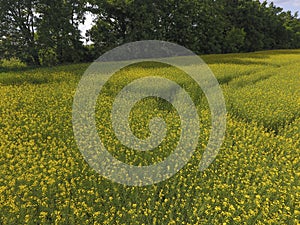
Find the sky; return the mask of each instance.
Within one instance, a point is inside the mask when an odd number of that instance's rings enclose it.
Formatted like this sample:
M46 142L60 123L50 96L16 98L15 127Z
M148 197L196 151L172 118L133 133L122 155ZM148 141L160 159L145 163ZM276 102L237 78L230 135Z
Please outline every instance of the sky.
M89 13L86 15L86 19L84 24L80 24L79 27L80 30L83 37L85 37L85 34L87 30L91 29L92 25L93 27L93 22L94 16L92 14ZM89 42L85 44L90 44L90 42Z
M273 1L275 5L284 9L284 11L288 11L289 10L293 13L297 12L298 10L300 15L300 0L273 0ZM85 23L80 25L80 29L81 31L83 36L85 36L85 32L90 29L93 25L93 16L90 14L88 14L86 18L86 19ZM270 2L272 1L268 0L266 1ZM263 2L263 0L261 0L259 1Z
M278 6L282 8L286 11L289 10L294 13L294 12L299 11L300 11L300 0L273 0L273 2L274 2L276 6ZM267 1L270 2L272 1Z

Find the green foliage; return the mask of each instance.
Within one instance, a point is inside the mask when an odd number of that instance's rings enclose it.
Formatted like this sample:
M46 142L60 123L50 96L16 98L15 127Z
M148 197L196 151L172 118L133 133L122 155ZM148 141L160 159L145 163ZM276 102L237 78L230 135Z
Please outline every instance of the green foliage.
M269 49L291 49L300 48L300 20L297 15L287 12L271 3L247 0L232 1L224 0L206 0L202 1L190 0L179 1L173 0L152 1L148 0L55 0L51 1L45 0L1 0L0 15L0 58L18 58L23 62L29 65L51 65L92 61L105 52L124 43L142 40L163 40L173 42L184 46L199 54L245 52ZM87 13L91 13L95 18L95 24L86 34L86 40L91 40L93 44L87 47L83 45L84 40L78 27L85 21Z
M22 1L13 1L9 0L1 2L0 15L1 22L0 37L0 48L1 58L7 58L16 57L30 65L51 65L59 63L74 62L79 62L84 60L85 54L85 49L80 39L82 38L79 29L79 25L84 19L85 5L86 1L82 0L75 0L65 1L61 0L47 1L26 0Z
M224 52L230 52L235 53L240 51L240 49L242 49L244 45L246 34L246 32L242 29L237 28L233 27L232 29L228 31L225 37L225 42L227 45L227 47L224 43Z
M13 70L19 70L23 68L26 68L26 64L20 61L19 59L15 58L10 58L9 60L6 59L2 59L0 62L0 71Z
M46 64L52 64L72 62L78 62L82 61L84 48L82 44L80 31L78 26L84 19L84 7L85 1L79 0L68 1L58 0L51 1L40 1L37 8L37 11L41 17L37 20L37 34L40 47L40 51L43 56L42 60L46 60Z
M208 0L202 1L193 1L195 0L182 1L166 0L157 2L133 0L134 1L97 1L93 4L96 8L93 12L98 16L95 26L90 30L89 35L94 44L95 50L99 54L104 52L118 45L133 41L152 39L163 40L174 42L189 48L197 53L222 53L249 51L254 51L266 49L291 48L299 48L299 26L300 22L296 15L292 15L291 12L283 12L282 8L276 7L272 2L269 6L266 2L244 0L240 1L228 1L222 0L212 1Z
M37 0L28 0L18 1L8 0L6 1L1 1L0 14L0 52L1 58L11 58L15 57L20 59L27 64L32 65L39 65L38 53L35 36L35 23L36 15L34 14L34 10L37 4Z
M39 51L39 55L41 63L41 65L47 66L56 65L58 64L58 60L56 52L55 53L54 49L48 48L46 49L42 49Z

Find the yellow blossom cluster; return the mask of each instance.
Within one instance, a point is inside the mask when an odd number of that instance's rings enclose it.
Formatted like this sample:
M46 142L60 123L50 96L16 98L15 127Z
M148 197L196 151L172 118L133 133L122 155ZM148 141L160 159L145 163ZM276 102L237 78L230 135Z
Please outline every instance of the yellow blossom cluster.
M206 99L194 82L178 69L154 63L132 66L120 71L107 83L98 99L96 113L96 120L99 136L113 156L121 161L134 165L147 165L162 161L172 152L178 142L180 134L180 119L175 109L168 103L158 98L147 98L140 102L133 108L130 118L130 125L133 132L138 138L147 138L150 134L148 126L152 117L163 117L167 125L167 135L161 144L151 152L140 152L125 147L115 136L110 123L110 111L114 98L124 85L140 77L149 75L170 78L186 89L196 104L200 121L200 134L196 151L187 165L171 178L160 183L143 187L127 186L112 182L96 173L85 161L76 144L72 128L72 107L73 99L80 76L86 68L86 64L0 73L0 224L175 224L296 224L300 224L300 181L299 177L300 129L300 50L289 51L270 51L244 54L212 55L203 57L215 74L225 95L228 113L225 140L215 161L203 173L197 169L208 140L211 126L210 112Z

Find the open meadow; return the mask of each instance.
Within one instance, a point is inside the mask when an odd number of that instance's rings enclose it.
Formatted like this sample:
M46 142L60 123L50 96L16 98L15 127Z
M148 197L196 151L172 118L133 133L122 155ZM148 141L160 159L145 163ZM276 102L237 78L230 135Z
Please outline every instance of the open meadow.
M180 118L172 105L158 98L147 98L139 102L132 110L130 121L131 129L137 137L142 139L149 136L148 121L157 115L165 119L167 126L167 136L159 146L152 151L140 152L124 147L114 134L110 121L110 112L114 98L122 88L135 79L151 75L165 77L173 80L187 91L196 105L200 121L200 134L197 149L188 164L175 175L169 179L157 184L141 187L131 187L112 182L95 172L85 161L77 146L73 133L72 116L72 105L78 82L89 64L76 64L60 66L50 68L0 67L0 224L181 224L271 224L300 225L300 50L275 50L251 53L216 55L206 55L202 57L211 69L219 82L225 98L227 110L227 127L224 142L214 162L205 171L199 171L198 166L208 140L211 126L210 117L210 110L205 96L190 78L180 70L166 65L152 62L129 66L116 73L108 82L98 97L96 116L97 127L99 136L114 157L131 165L148 165L162 161L172 152L178 142L180 130Z

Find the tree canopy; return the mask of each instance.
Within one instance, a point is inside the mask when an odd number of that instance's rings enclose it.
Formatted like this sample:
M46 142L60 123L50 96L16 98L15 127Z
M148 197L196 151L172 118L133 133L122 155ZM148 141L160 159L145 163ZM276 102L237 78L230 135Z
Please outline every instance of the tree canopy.
M30 65L48 65L86 61L90 61L106 51L124 43L141 40L163 40L173 42L184 46L199 54L218 53L243 52L272 49L300 48L300 20L297 15L278 7L273 3L261 2L257 0L161 0L27 0L0 0L0 58L17 58ZM80 32L79 25L83 23L87 12L92 13L95 17L95 24L87 33L85 37ZM93 44L89 46L84 45L85 38L91 40Z

